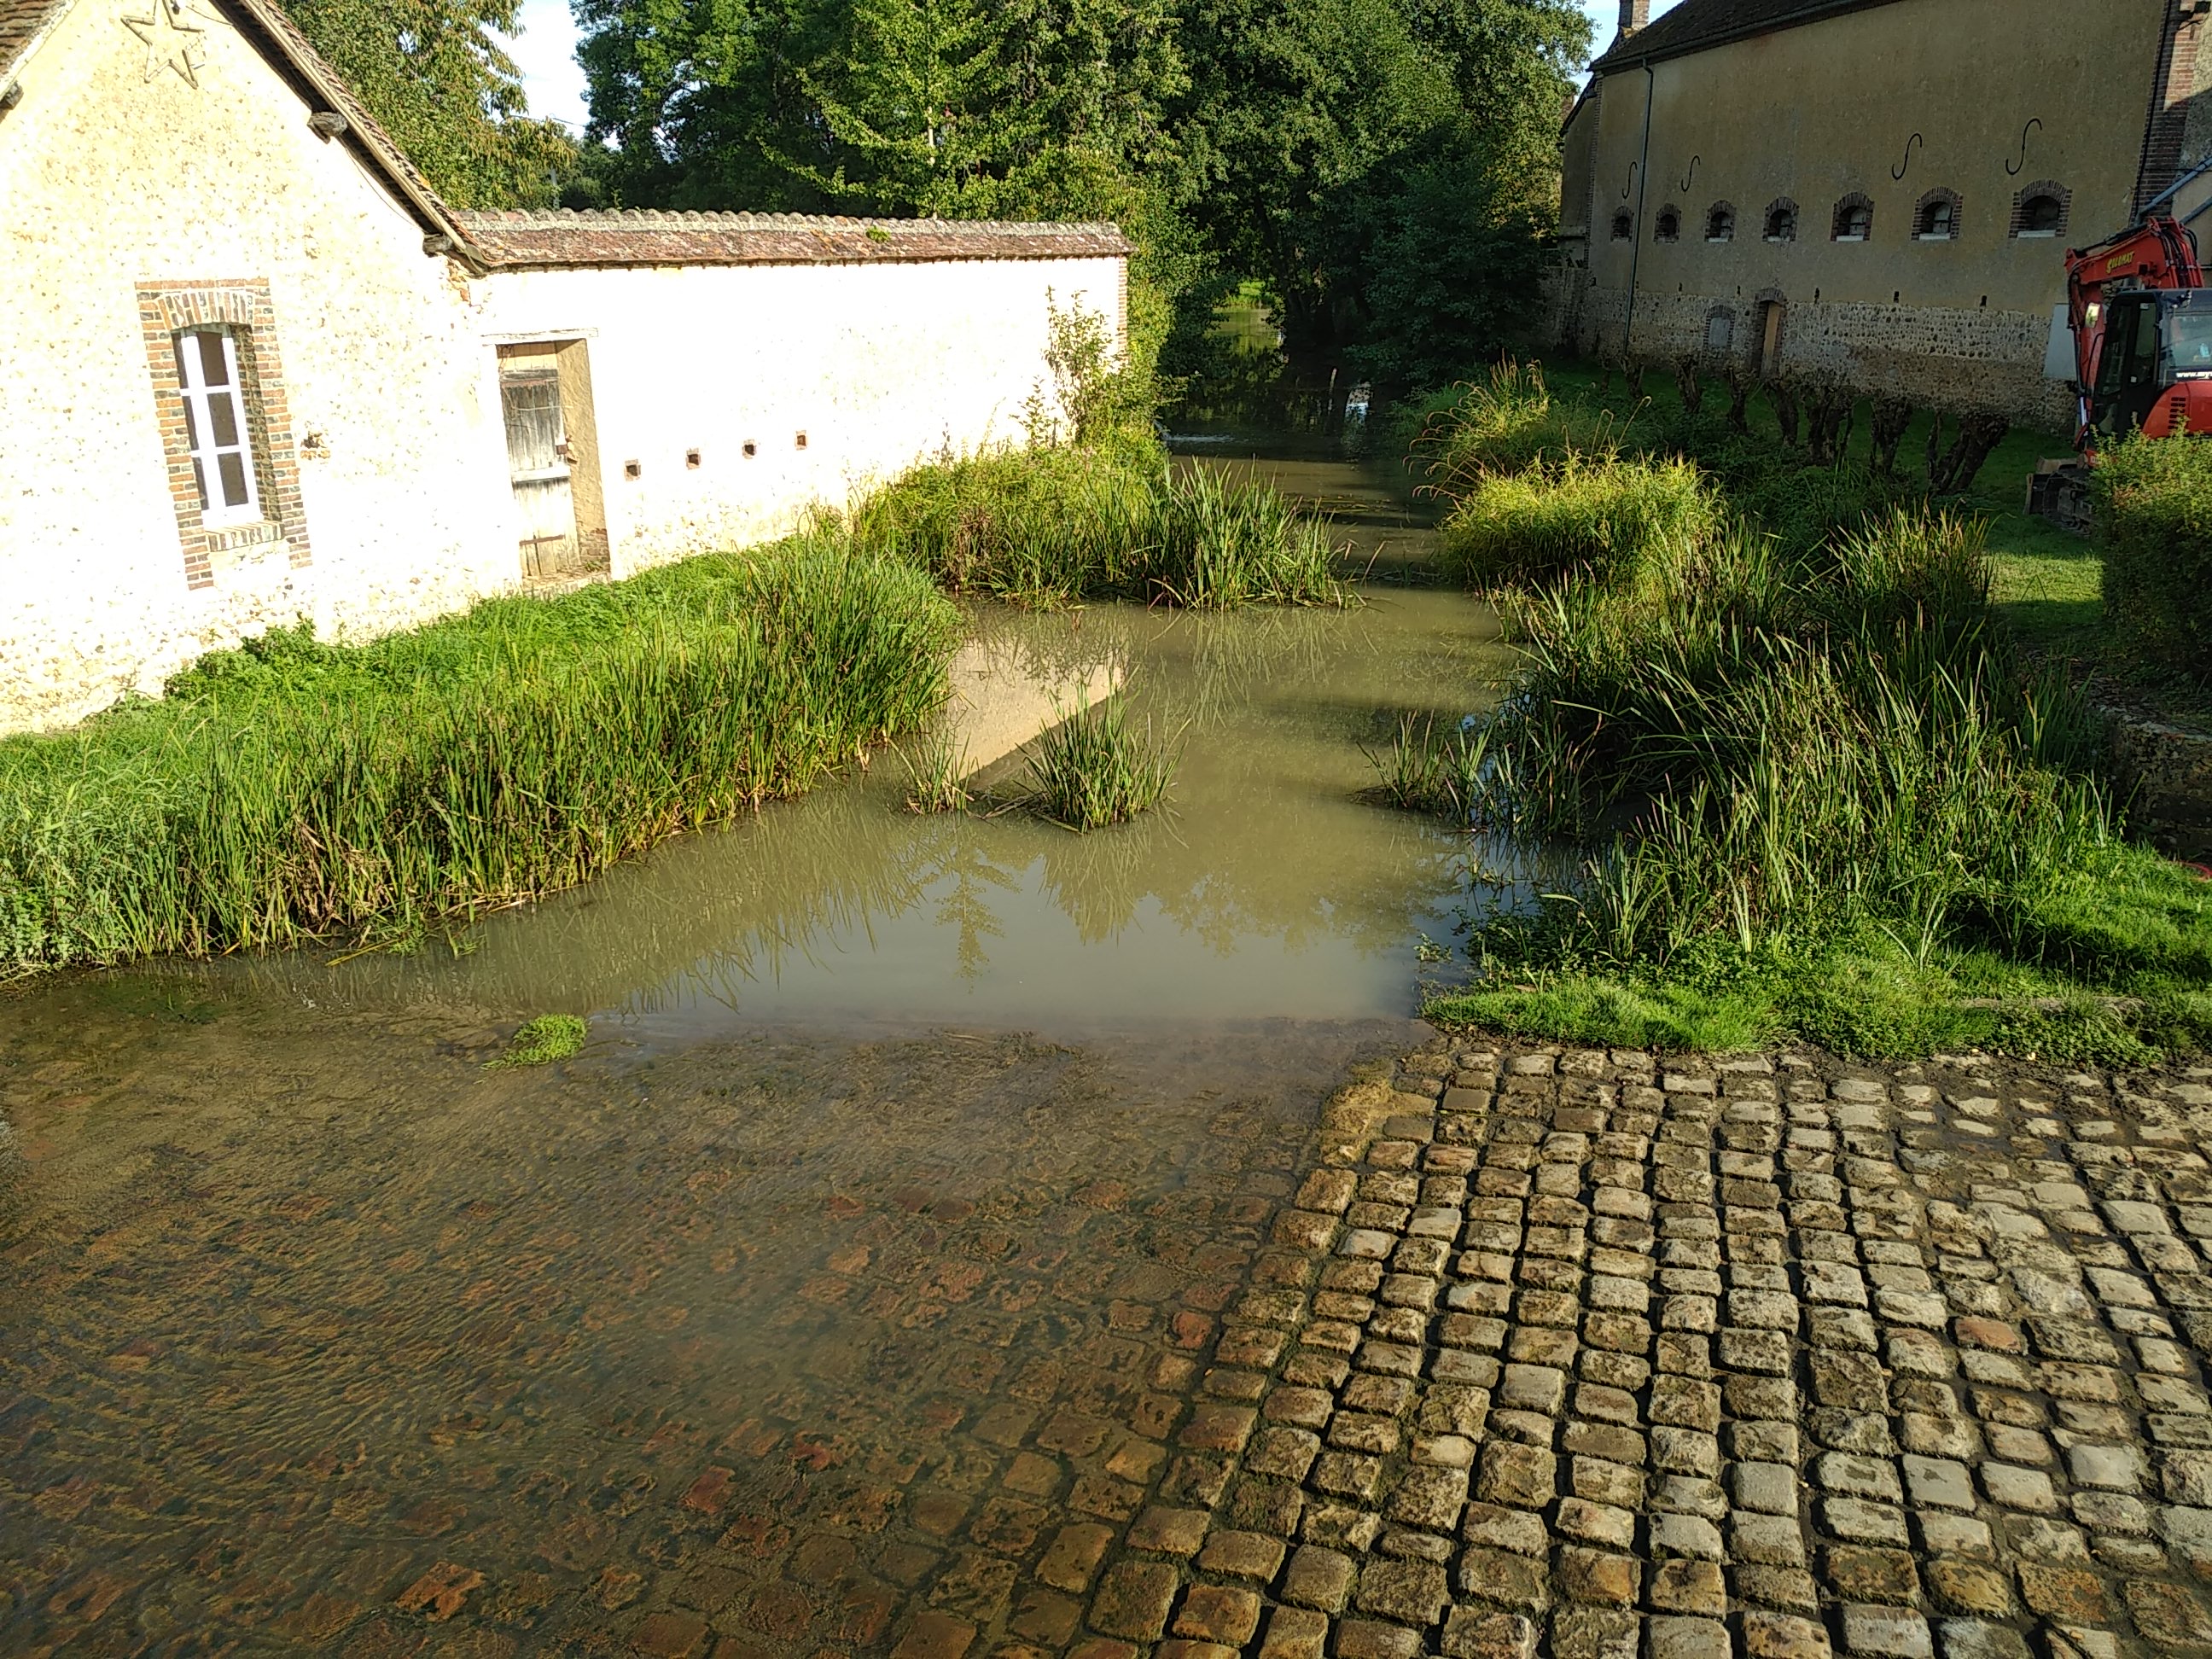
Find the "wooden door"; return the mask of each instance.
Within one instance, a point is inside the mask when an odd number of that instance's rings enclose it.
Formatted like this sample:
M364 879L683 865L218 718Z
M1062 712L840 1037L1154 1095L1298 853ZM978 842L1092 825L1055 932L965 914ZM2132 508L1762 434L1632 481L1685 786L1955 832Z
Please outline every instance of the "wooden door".
M561 576L574 570L579 562L568 444L557 364L551 356L511 358L501 362L501 400L510 467L511 487L522 530L520 546L526 576L534 580Z
M1784 307L1778 302L1769 301L1761 306L1760 373L1770 379L1778 374L1781 361L1781 335Z

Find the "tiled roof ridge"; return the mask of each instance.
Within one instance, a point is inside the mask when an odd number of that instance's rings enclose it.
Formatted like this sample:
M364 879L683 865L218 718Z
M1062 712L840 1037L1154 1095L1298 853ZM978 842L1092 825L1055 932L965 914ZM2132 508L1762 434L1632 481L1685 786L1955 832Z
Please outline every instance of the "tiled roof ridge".
M1644 61L1688 55L1742 39L1820 21L1854 11L1898 3L1901 0L1681 0L1678 5L1633 33L1617 38L1592 64L1594 71L1633 66Z
M630 208L588 210L491 210L461 211L455 216L461 224L534 231L595 228L649 228L671 225L718 228L788 228L880 229L894 234L990 233L1030 235L1118 234L1119 228L1110 222L973 220L877 217L728 210L665 210Z

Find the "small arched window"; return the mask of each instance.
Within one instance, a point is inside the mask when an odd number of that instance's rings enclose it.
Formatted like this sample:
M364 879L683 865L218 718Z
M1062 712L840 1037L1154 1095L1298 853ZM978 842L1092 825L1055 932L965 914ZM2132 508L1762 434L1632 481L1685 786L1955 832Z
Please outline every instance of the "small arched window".
M1735 213L1731 204L1723 202L1715 204L1709 211L1705 229L1705 240L1709 242L1725 242L1732 240L1735 224Z
M1796 234L1798 210L1794 202L1783 198L1770 204L1764 217L1763 240L1771 243L1794 241Z
M1922 240L1954 240L1959 234L1961 200L1955 192L1940 188L1923 197L1916 207L1914 222L1914 238Z
M1629 210L1623 209L1613 215L1611 231L1612 240L1618 241L1632 240L1634 234L1634 216Z
M1873 219L1873 203L1864 194L1854 193L1843 198L1838 204L1834 211L1832 236L1838 242L1864 242L1870 239Z
M1663 243L1674 243L1679 241L1680 228L1680 210L1670 203L1661 209L1656 219L1655 240Z
M2070 192L2054 182L2042 181L2027 186L2015 198L2011 233L2016 237L2054 239L2065 232L2069 215Z

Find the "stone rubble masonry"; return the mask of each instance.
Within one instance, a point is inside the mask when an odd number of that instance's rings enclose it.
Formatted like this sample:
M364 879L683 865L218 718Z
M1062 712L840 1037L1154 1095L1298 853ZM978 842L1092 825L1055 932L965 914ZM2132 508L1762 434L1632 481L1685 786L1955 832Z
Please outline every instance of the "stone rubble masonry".
M1008 1659L1054 1650L1091 1659L1255 1654L1265 1659L2010 1659L2204 1652L2212 1644L2212 1406L2201 1367L2211 1338L2212 1068L2145 1076L2025 1072L1969 1054L1884 1072L1798 1052L1698 1060L1441 1037L1333 1101L1244 1290L1231 1300L1148 1493L1124 1504L1109 1546L1048 1553L1042 1577L1078 1591L1108 1562L1063 1643L988 1648Z

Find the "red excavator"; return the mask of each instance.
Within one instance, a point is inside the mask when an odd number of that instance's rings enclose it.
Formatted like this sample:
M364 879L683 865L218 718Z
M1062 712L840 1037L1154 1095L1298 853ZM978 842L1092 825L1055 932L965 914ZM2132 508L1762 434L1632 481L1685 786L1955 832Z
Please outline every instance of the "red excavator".
M2131 228L2100 244L2067 253L2069 317L2075 348L2078 459L2041 462L2029 483L2028 510L2068 527L2086 531L2091 520L2087 477L2100 444L2138 430L2148 437L2212 434L2212 289L2207 289L2193 232L2164 209L2173 195L2205 169L2200 168L2161 197Z

